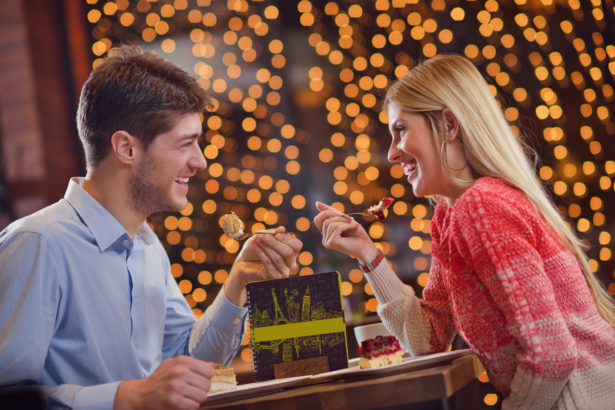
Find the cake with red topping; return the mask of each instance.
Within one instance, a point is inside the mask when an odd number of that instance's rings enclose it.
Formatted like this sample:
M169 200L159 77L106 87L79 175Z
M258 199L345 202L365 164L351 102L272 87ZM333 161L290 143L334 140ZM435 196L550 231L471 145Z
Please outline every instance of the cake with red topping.
M225 391L234 390L237 388L236 376L233 367L226 367L220 364L216 364L215 367L214 375L211 380L211 384L210 388L209 393L216 393Z
M359 363L359 368L373 368L401 362L402 361L403 351L400 346L399 341L393 336L377 336L376 338L363 340L358 350L360 356Z
M385 197L380 201L376 204L369 207L365 212L369 215L376 216L379 220L383 221L385 218L384 211L391 206L394 201L394 199L390 197Z

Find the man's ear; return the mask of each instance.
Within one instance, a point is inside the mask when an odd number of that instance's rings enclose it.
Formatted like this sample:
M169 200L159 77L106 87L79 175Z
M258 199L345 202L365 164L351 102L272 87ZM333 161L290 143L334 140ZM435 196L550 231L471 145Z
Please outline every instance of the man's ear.
M449 108L445 108L442 112L442 119L444 124L446 139L447 141L451 142L459 137L459 131L460 127L459 122L453 112Z
M113 133L110 139L112 152L115 157L121 162L125 164L132 164L135 158L136 152L138 149L138 140L129 133L123 130L120 130Z

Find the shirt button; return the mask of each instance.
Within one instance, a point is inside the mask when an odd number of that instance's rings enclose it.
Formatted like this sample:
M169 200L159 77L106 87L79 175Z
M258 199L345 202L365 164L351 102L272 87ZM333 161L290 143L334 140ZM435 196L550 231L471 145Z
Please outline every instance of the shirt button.
M130 241L126 239L127 240L123 240L123 245L127 247L130 245Z
M240 324L240 319L236 318L238 319L235 319L233 323L236 325Z

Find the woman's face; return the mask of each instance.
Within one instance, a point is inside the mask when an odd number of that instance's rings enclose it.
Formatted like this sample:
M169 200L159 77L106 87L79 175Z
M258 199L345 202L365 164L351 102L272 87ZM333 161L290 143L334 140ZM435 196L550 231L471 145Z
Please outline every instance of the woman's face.
M427 119L423 114L402 110L399 105L391 103L388 108L389 128L392 138L391 144L388 153L388 160L393 163L400 163L408 180L411 185L415 196L420 197L431 195L447 196L450 177L445 171L439 157L439 148L436 147L432 131Z

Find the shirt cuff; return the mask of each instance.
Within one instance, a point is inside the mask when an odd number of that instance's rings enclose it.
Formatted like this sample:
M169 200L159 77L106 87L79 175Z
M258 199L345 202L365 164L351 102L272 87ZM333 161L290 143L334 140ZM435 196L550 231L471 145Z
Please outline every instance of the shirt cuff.
M212 322L215 322L219 329L224 328L230 332L235 332L239 333L243 327L243 323L247 317L248 309L247 307L238 306L231 302L226 296L224 292L224 286L223 286L212 304L207 310L211 310L210 314L212 315Z
M115 397L120 381L109 383L91 386L81 388L75 396L74 407L75 408L86 410L105 410L112 409L113 407Z

